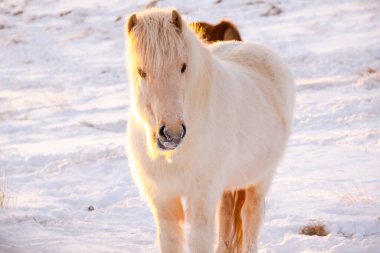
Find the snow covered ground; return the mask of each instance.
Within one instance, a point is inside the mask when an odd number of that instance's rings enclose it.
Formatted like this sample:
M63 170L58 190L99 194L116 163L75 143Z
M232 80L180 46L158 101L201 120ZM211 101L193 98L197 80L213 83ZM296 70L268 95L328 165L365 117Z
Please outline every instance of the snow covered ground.
M124 18L131 12L142 9L149 1L95 0L90 1L2 0L0 4L0 188L5 194L5 208L0 208L0 253L77 253L156 252L154 220L131 180L124 149L126 120L129 106L128 83L124 67ZM267 200L266 217L260 240L260 253L337 252L380 252L380 4L377 0L293 1L288 0L258 1L253 0L221 1L188 1L160 0L158 6L174 6L191 21L201 20L214 23L223 18L229 18L238 25L244 40L251 40L271 46L285 58L293 70L297 85L297 99L293 134ZM306 236L299 233L303 226L317 222L325 224L330 233L327 237ZM272 8L271 3L281 9L281 13Z

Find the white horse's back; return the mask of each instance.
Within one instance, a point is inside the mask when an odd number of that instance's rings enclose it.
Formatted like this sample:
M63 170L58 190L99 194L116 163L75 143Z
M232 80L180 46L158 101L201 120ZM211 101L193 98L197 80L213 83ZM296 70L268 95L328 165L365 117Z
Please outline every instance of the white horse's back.
M222 131L218 135L224 136L215 140L215 146L228 145L230 151L236 155L230 156L234 163L230 170L230 174L226 188L230 190L257 183L267 177L271 177L280 158L289 135L291 126L294 100L294 84L291 73L286 65L277 54L262 45L244 42L223 42L209 46L215 58L214 88L212 94L219 98L213 106L214 113L218 116L215 123Z

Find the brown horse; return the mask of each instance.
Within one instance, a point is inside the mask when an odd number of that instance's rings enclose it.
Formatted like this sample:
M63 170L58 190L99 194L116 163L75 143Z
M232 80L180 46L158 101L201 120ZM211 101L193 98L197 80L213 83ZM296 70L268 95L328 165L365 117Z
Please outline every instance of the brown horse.
M218 24L214 25L204 22L195 22L190 25L193 27L195 27L198 32L200 32L202 38L208 42L211 43L218 41L230 41L228 40L242 41L242 39L239 32L237 28L232 22L225 20L221 20Z

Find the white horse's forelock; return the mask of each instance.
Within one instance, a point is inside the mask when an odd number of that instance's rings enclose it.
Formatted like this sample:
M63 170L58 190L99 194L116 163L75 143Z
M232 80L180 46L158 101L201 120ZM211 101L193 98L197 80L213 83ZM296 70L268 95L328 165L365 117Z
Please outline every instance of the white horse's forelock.
M132 46L129 51L139 56L134 58L138 67L144 68L150 72L150 74L156 74L163 70L163 67L167 66L168 62L172 62L182 57L185 51L185 43L183 35L175 26L172 19L172 16L169 10L163 10L159 12L155 9L154 10L146 10L136 17L138 21L129 36L129 46Z

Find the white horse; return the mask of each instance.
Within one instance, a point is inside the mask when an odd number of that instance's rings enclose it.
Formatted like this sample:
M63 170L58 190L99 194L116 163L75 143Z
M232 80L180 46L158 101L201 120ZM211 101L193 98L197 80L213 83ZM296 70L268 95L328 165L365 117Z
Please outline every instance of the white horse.
M199 39L194 31L188 27L176 10L152 9L130 15L126 26L128 66L132 100L127 129L127 151L133 177L142 192L148 199L157 224L157 234L161 252L184 253L184 213L181 198L185 198L188 208L186 216L191 226L188 243L192 253L226 252L256 252L259 226L263 218L264 202L277 165L284 151L291 127L294 99L294 83L290 72L280 57L264 46L245 42L227 42L208 45ZM215 230L218 226L219 239L216 246ZM219 220L216 226L216 216Z

